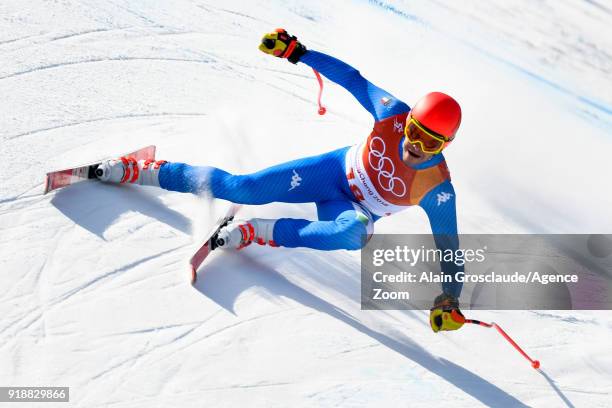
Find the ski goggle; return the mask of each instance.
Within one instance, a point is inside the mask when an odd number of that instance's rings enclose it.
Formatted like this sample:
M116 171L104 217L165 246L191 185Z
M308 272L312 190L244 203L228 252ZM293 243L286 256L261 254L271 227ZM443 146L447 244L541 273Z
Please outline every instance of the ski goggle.
M421 146L421 150L425 153L432 154L438 154L450 143L452 139L448 139L427 129L414 118L411 115L405 127L404 133L409 142L413 144L418 144Z

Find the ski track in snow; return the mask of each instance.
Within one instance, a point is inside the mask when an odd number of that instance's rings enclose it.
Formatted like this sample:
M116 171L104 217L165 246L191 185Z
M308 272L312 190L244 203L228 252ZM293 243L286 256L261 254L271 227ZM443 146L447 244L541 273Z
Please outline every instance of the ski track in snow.
M110 278L114 277L115 275L123 273L140 265L159 258L176 251L181 247L173 248L157 254L145 257L112 271L110 271L95 278L79 286L74 288L63 294L49 301L47 305L49 308L67 300L76 294L82 295L87 293L89 290L93 290L100 283L102 283Z
M59 35L48 34L43 34L27 36L8 40L0 41L0 46L33 39L44 39L43 44L70 39L74 39L92 34L105 33L123 30L126 28L99 28L73 32ZM24 47L41 45L41 42L37 41L29 41L31 43L17 49L22 51ZM11 49L10 51L15 51L15 49Z
M104 121L109 121L133 118L146 118L170 116L180 117L183 116L191 116L195 117L202 116L206 116L206 113L192 112L161 112L157 113L138 113L118 115L108 117L94 118L86 120L44 128L31 130L27 132L10 136L5 139L10 140L43 132L86 124Z
M612 316L609 312L522 311L468 311L485 321L497 321L542 363L542 371L534 371L494 332L471 326L454 333L432 335L425 311L361 311L358 253L250 248L237 255L215 253L191 288L186 260L223 205L176 193L84 183L43 196L43 173L151 144L158 145L158 158L218 166L240 174L357 142L370 131L370 120L349 94L327 80L322 100L329 113L316 116L317 85L310 69L264 56L255 49L263 32L283 25L312 48L327 52L357 67L364 76L412 104L420 94L437 88L457 95L465 110L461 134L446 155L458 195L460 228L465 232L610 232L607 155L612 143L612 111L609 7L599 1L487 2L476 3L385 1L219 3L191 0L164 3L112 0L53 3L30 0L1 6L0 65L2 163L9 164L0 174L0 342L0 384L71 386L71 407L226 406L392 406L517 407L526 406L607 407L612 396L612 358L609 354ZM244 208L240 217L314 217L313 205L280 205ZM429 232L421 213L409 211L377 223L377 232ZM587 157L574 155L575 133L592 149ZM528 148L517 153L513 141Z
M0 80L8 79L34 73L38 73L42 71L76 65L98 63L111 61L116 62L143 61L160 61L183 62L207 64L213 62L213 60L199 59L173 58L135 57L118 57L116 58L106 58L94 59L79 61L70 61L31 68L0 77Z

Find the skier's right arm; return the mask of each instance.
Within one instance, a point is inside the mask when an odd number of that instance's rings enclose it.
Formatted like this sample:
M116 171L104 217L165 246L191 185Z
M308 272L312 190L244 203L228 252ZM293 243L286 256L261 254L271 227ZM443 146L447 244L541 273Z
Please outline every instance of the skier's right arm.
M368 81L353 67L331 56L313 50L307 51L305 46L300 43L295 36L290 36L283 28L265 35L259 48L263 52L282 58L286 58L293 63L302 62L321 73L329 79L345 88L359 101L361 105L373 115L374 119L378 121L394 115L410 111L409 105L394 97L389 93Z

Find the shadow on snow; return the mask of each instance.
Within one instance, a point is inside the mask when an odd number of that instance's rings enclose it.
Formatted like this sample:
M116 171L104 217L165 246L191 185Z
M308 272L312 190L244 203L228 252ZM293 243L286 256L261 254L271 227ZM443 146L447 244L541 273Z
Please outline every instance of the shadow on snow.
M116 221L120 215L130 211L135 211L159 221L186 234L191 234L191 221L182 214L169 208L155 195L138 186L122 186L107 184L83 182L57 191L50 203L75 223L103 239L103 235L106 229Z
M486 405L493 407L528 407L522 402L488 381L464 368L445 359L436 357L416 343L409 337L401 333L394 333L393 337L375 330L354 318L350 313L311 293L290 281L275 269L243 253L233 256L214 254L200 274L200 278L196 284L196 289L228 311L235 314L234 303L240 293L250 288L257 287L264 289L273 297L282 297L291 299L305 306L326 314L346 324L434 373ZM311 270L326 273L332 278L339 278L342 282L333 286L352 299L359 296L359 282L347 276L338 276L335 269L342 269L346 271L346 264L338 262L337 257L331 256L322 262L314 256L307 267Z

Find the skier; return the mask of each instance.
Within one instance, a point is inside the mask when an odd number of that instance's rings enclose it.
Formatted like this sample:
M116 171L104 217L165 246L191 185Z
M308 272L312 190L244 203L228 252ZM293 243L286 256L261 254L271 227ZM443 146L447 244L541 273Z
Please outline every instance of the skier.
M452 97L440 92L429 93L419 100L413 108L365 79L356 69L339 60L320 52L310 50L282 28L264 35L259 49L267 54L288 59L293 65L301 61L349 91L374 118L374 129L363 142L319 155L290 161L248 175L233 175L221 169L161 161L153 162L122 158L103 162L98 169L98 177L102 182L130 183L160 187L172 191L195 193L207 192L216 198L252 205L275 202L316 204L318 220L257 218L232 222L218 233L226 248L242 248L254 242L262 245L311 248L320 250L361 249L372 233L374 223L383 216L388 216L414 205L422 207L428 216L437 247L443 249L458 249L455 194L442 151L453 141L461 121L461 107ZM430 314L430 323L434 332L458 329L464 324L458 301L462 285L456 281L442 285L443 293L435 299ZM462 269L453 263L442 263L442 272L453 275Z

